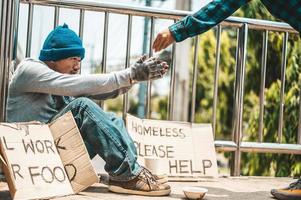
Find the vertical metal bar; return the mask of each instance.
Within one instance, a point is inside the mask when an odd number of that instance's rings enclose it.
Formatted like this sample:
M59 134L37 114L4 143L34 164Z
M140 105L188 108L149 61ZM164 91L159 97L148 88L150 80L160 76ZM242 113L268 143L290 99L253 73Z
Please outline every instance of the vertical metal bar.
M4 113L3 120L6 121L6 115L5 117L6 111L6 106L8 90L9 76L10 67L12 51L12 46L11 48L12 42L12 34L13 22L14 2L12 1L8 1L7 12L7 17L6 32L5 51L4 70L4 75L3 86L1 89L3 92L4 93L3 98L3 109Z
M101 73L106 73L107 61L107 56L108 40L108 32L109 18L109 14L106 10L105 14L104 23L104 28L103 43L103 47L102 60ZM103 109L104 105L104 101L101 101L100 104L100 105Z
M2 105L3 99L4 98L3 96L2 81L4 78L2 71L3 67L3 62L2 45L2 37L4 37L4 32L3 34L2 29L4 25L2 22L4 17L2 9L3 10L4 10L3 1L0 1L0 49L1 47L0 52L0 122L3 122L5 117L4 109L5 110L4 105ZM3 176L3 172L1 168L0 169L0 176L4 177Z
M300 144L301 144L301 90L299 90L299 117L298 130L298 134L297 143ZM299 86L300 87L300 83ZM298 88L300 89L301 89L301 88Z
M84 22L85 10L81 9L80 11L80 15L79 28L79 36L83 41L83 34L84 26Z
M261 70L261 75L260 94L260 107L259 120L258 139L259 142L263 142L263 123L264 111L264 107L265 93L264 95L266 76L266 72L267 54L268 40L268 36L269 32L266 30L263 34L262 51Z
M127 38L126 55L126 59L125 68L126 68L130 67L130 63L131 47L132 29L132 19L133 19L132 15L128 15L128 19L127 34ZM123 97L123 116L124 122L126 119L126 115L128 111L128 93L125 93Z
M8 63L9 61L9 56L11 55L9 55L11 51L10 50L10 44L12 43L11 40L12 39L11 36L12 21L13 17L12 15L13 13L13 9L12 11L13 7L13 1L8 1L7 8L7 15L6 30L5 53L5 59L6 59ZM8 65L5 66L8 67Z
M212 119L213 125L213 133L215 137L216 131L216 114L217 110L218 92L218 87L219 73L220 55L221 37L221 33L222 29L220 25L218 25L217 28L216 36L217 40L216 53L216 59L214 73L214 86L213 103L213 114Z
M13 17L12 15L13 9L12 11L13 5L13 1L8 1L8 5L7 10L8 8L7 17L6 34L5 54L6 63L5 68L5 82L8 77L7 76L9 71L8 70L11 54L11 49L12 39L11 34L12 30L12 21Z
M281 73L281 82L280 99L280 109L278 125L278 143L280 143L282 142L282 138L283 120L284 102L285 83L285 81L286 66L287 54L287 50L288 34L286 31L283 39L282 56Z
M1 44L2 33L1 28L2 26L3 28L2 24L3 15L2 17L3 10L2 12L3 6L3 1L0 1L0 46Z
M236 55L235 75L234 90L234 100L232 126L232 139L237 145L237 148L238 146L240 144L237 144L238 133L238 124L239 96L239 82L241 74L240 69L240 63L239 63L241 55L240 49L241 39L241 34L242 34L240 29L237 29L237 36ZM239 148L238 148L237 149L234 153L233 151L231 162L231 176L235 176L236 174L237 169L236 168L237 157L240 157L239 152Z
M238 146L238 150L237 152L239 156L236 157L237 160L236 165L236 173L235 173L237 176L240 175L241 154L240 147L241 141L243 134L243 111L244 91L244 85L245 71L246 59L247 49L248 29L248 25L246 24L244 24L242 28L242 34L241 41L242 39L241 46L241 51L240 66L241 70L240 83L239 108L239 125L237 142Z
M173 114L174 112L174 97L175 81L175 70L176 58L175 60L176 54L176 44L173 44L172 49L172 64L171 73L170 88L169 101L168 118L169 120L173 120L174 118Z
M3 5L3 1L0 1L0 27L2 27L2 19L3 17L2 15L3 11L2 13ZM2 36L2 32L0 32L0 40ZM1 44L1 40L0 42Z
M26 57L30 57L31 53L31 49L32 33L33 19L34 5L31 3L29 3L28 16L27 34L26 47Z
M15 60L17 59L17 55L18 41L18 36L19 24L19 20L20 4L20 0L16 0L14 7L14 26L12 32L13 30L13 48L12 59Z
M1 70L3 70L4 61L4 57L5 41L6 41L5 38L6 37L5 32L6 24L7 18L6 20L7 14L7 8L6 10L7 5L7 1L1 1L1 23L0 32L1 36L0 41L0 62ZM1 75L3 75L3 73L0 74ZM1 99L1 95L0 97Z
M198 65L198 60L199 42L199 38L197 35L194 39L194 57L193 70L192 87L191 107L191 112L190 121L193 122L195 121L195 108L196 90L196 86L198 70L197 63Z
M176 66L176 45L175 42L172 46L172 61L171 72L170 89L169 97L168 110L168 115L167 119L172 120L173 120L174 116L173 117L174 109L174 98L175 82L175 78L176 70L175 72ZM173 21L176 22L176 20Z
M84 23L85 10L81 9L80 12L79 28L79 36L83 42L83 37ZM82 70L81 69L80 67L80 72L79 72L80 74Z
M104 27L103 45L102 64L101 72L104 73L106 72L107 57L107 53L108 37L108 31L109 17L109 13L107 12L105 12Z
M6 34L5 33L6 24L7 18L6 20L7 14L7 8L6 10L7 5L7 1L1 1L1 23L0 32L1 36L0 45L0 55L1 71L3 68L4 62L4 57L5 41ZM3 75L3 73L0 74Z
M5 90L4 92L5 84L5 50L6 32L7 12L7 1L2 1L1 4L1 25L0 30L1 34L0 47L0 120L1 122L5 120Z
M151 88L152 84L151 81L147 81L147 90L146 107L146 117L148 118L152 117L150 116L151 114L150 108L151 106ZM154 24L155 22L154 17L151 17L151 25L150 38L150 42L149 57L151 57L153 55L152 50L152 46L154 35L154 30L155 24Z
M233 110L232 127L232 132L231 137L232 135L232 141L235 141L235 136L237 132L237 121L238 101L238 92L239 76L240 76L238 68L239 62L238 64L238 59L240 55L239 48L240 41L240 37L241 33L240 34L240 29L237 29L237 42L236 47L235 68L235 74L234 91L234 101Z
M247 45L248 29L248 25L244 24L240 29L241 34L240 35L239 40L239 44L238 49L239 47L238 61L239 81L237 87L239 88L238 91L238 110L237 114L238 114L237 128L235 136L235 142L237 145L237 149L234 153L234 170L233 175L235 176L239 176L240 174L241 155L241 151L240 148L243 129L242 125L243 123L243 107L244 87L245 66L246 60Z
M15 30L16 29L15 25L16 20L19 21L18 20L18 16L17 16L17 20L16 18L16 8L15 4L20 2L18 0L14 0L12 1L11 16L11 23L10 32L9 49L9 60L12 61L14 53L13 54L14 50L14 35L15 37L14 33L16 33Z
M58 26L59 22L59 18L60 8L57 6L55 6L54 19L54 28Z

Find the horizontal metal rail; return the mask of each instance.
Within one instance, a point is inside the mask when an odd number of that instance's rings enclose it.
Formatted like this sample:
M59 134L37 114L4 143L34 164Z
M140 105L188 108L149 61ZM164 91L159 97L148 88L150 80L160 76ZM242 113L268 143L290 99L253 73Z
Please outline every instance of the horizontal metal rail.
M269 153L301 154L301 99L300 102L298 138L298 144L266 143L263 140L263 129L264 95L266 72L266 60L268 36L269 32L284 32L283 48L282 55L282 74L281 78L282 86L280 91L282 96L278 132L278 142L281 142L283 123L283 111L284 107L283 102L284 97L285 67L286 67L288 34L295 34L299 33L286 23L236 17L230 17L220 23L217 30L216 59L214 78L214 83L213 128L215 133L216 123L216 112L217 106L219 71L221 37L222 27L228 26L233 27L239 30L237 38L236 81L234 90L235 92L235 108L233 120L233 134L232 141L215 141L216 149L219 151L234 152L234 166L233 175L239 175L240 171L240 158L242 152ZM152 42L156 23L154 22L159 19L169 19L175 22L181 18L192 13L187 11L171 10L139 6L134 6L127 4L107 3L96 1L68 0L20 0L20 3L29 4L28 9L28 22L26 50L26 55L30 57L32 36L33 14L35 5L50 6L55 8L54 19L53 18L54 26L58 25L60 8L68 8L80 10L79 33L83 39L84 27L84 14L86 10L101 12L105 13L102 60L102 66L101 71L106 73L107 58L109 18L111 13L128 15L128 26L126 56L126 67L129 67L131 37L132 33L132 18L135 16L143 16L151 19L151 38L150 42ZM258 142L248 142L242 141L243 132L242 129L242 124L244 85L244 79L248 31L251 29L265 32L263 38L262 66L261 79L260 101L259 138ZM9 41L12 37L5 28L6 18L14 22L18 17L18 12L15 12L15 16L4 16L11 10L4 7L8 7L6 1L0 1L2 32L0 39L0 46L5 48L1 49L0 59L1 71L6 73L11 59L15 59L16 52L13 52L13 58L7 59L8 46L12 47L17 44L17 37L14 37L14 43L9 45L4 41ZM175 59L175 50L177 45L175 43L172 48L172 66L168 111L168 119L172 119L172 115L174 107L175 97L175 68L176 64ZM8 75L0 74L0 95L0 103L1 119L4 119L5 102L8 79ZM195 48L193 78L193 88L192 101L195 101L196 79L197 67L198 41L196 36ZM147 116L150 116L150 98L151 92L149 88L148 93ZM127 95L125 95L123 111L127 113ZM195 106L193 103L190 119L194 121L194 110ZM14 35L17 35L18 27L11 23L14 30Z
M241 152L263 153L272 153L291 154L295 154L300 155L301 153L301 145L297 144L287 144L269 143L249 142L241 142L240 148ZM235 152L237 150L238 146L235 142L229 141L223 141L217 140L214 142L217 151L231 152Z
M163 19L173 19L177 20L188 15L194 14L190 11L185 11L164 9L142 6L135 6L127 4L113 3L108 3L92 1L70 0L59 1L55 0L21 0L22 3L31 3L39 5L67 7L67 8L88 10L95 11L99 11L112 13L141 16L149 17L153 17ZM289 25L285 23L279 22L275 22L264 20L253 19L247 18L233 17L229 17L221 23L221 25L239 27L243 24L248 24L250 29L280 31L292 33L299 33Z

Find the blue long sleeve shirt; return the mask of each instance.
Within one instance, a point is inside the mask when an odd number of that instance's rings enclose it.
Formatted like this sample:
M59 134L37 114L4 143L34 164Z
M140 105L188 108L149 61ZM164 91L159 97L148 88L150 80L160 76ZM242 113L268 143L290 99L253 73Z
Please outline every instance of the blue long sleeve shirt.
M219 23L231 15L242 6L246 4L252 0L214 0L208 4L204 7L192 15L187 16L181 20L174 24L169 27L169 29L177 42L185 40L186 38L194 36L205 32ZM301 31L301 0L291 0L287 1L283 0L261 0L261 1L269 11L272 15L291 25L293 28L299 32Z

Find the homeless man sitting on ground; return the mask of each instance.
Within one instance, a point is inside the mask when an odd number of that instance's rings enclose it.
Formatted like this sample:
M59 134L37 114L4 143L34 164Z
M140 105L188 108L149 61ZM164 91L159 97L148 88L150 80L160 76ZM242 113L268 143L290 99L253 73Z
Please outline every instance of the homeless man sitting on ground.
M153 80L161 77L168 71L168 65L154 58L148 59L144 56L132 66L123 70L107 74L101 74L79 75L80 63L84 57L85 51L81 40L74 31L70 30L66 24L56 28L48 35L40 52L39 60L30 59L26 59L21 62L14 74L9 86L9 93L7 111L7 122L22 122L36 120L46 123L48 123L71 110L91 158L97 154L103 158L106 163L105 170L110 174L109 190L120 193L156 196L168 195L170 192L170 186L165 183L158 177L152 174L146 169L138 164L136 150L132 140L129 135L122 120L111 113L104 112L100 107L87 97L98 99L102 99L113 98L128 91L134 83L141 81Z

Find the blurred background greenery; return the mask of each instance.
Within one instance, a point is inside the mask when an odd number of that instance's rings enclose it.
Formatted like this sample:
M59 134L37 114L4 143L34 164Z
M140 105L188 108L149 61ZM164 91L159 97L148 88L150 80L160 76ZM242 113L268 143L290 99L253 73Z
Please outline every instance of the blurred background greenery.
M236 47L237 43L236 39L237 33L235 28L223 28L221 38L221 53L219 74L218 91L217 125L215 138L219 140L231 140L233 110L234 100L235 64ZM262 32L249 30L247 56L245 76L243 118L243 141L258 141L260 79L261 69L262 39ZM277 143L277 134L279 114L281 78L281 63L282 41L284 33L270 32L268 39L268 47L265 92L265 98L263 142L270 142ZM299 112L300 85L301 77L300 73L301 59L301 48L300 38L295 35L289 35L287 62L285 78L284 119L283 136L282 143L296 143L297 139ZM212 117L214 74L216 38L215 30L210 30L200 36L198 58L198 69L195 116L195 123L211 123ZM261 153L242 153L242 163L241 174L251 176L292 176L297 177L301 175L301 155ZM233 16L279 21L271 16L259 0L254 0L237 11ZM152 98L152 112L157 114L151 118L163 119L167 119L167 110L168 96L159 95L154 91ZM122 109L122 97L106 102L106 109L121 113ZM129 113L133 114L137 113L138 102L134 94L130 94L130 108ZM192 73L193 57L193 40L191 40L190 67L191 75ZM228 162L230 158L230 153L224 153L224 157ZM187 112L187 116L191 115Z

